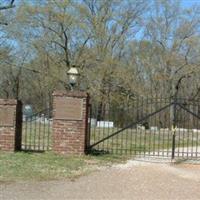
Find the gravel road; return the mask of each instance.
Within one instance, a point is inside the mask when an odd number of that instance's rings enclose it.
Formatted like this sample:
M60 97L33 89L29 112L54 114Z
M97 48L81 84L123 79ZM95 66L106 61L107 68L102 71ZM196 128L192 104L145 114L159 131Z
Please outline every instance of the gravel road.
M0 184L0 200L57 200L80 199L135 199L139 200L146 199L150 200L161 199L178 199L182 200L187 199L200 199L200 165L183 164L175 165L157 163L153 163L137 161L128 161L127 164L114 165L114 166L107 168L103 168L87 176L81 177L75 180L76 181L65 180L42 182L30 182L4 183Z

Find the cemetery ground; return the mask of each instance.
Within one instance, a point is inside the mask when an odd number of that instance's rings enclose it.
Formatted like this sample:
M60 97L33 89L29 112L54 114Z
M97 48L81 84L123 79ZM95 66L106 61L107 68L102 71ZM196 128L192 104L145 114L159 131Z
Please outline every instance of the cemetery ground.
M0 153L0 199L9 200L45 199L52 200L57 199L61 200L68 199L182 199L200 199L199 187L200 185L200 165L192 164L187 164L183 161L172 164L161 159L156 164L150 160L142 160L133 154L135 147L143 154L144 151L151 152L162 151L162 149L167 149L171 148L171 141L167 140L170 134L167 130L167 134L163 131L142 131L136 132L132 129L127 129L124 133L116 136L97 146L97 149L106 149L112 154L76 156L60 156L49 151L41 153L28 152L6 153ZM182 132L184 136L177 145L178 148L184 148L187 153L190 149L192 150L191 146L195 146L199 148L199 137L194 137L198 134L190 130ZM118 130L114 128L112 129L96 129L96 134L91 128L91 142L101 139ZM37 144L37 138L45 138L46 126L38 127L41 134L34 138L31 133L37 133L37 130L28 128L29 137L22 136L31 144ZM179 131L176 138L182 133ZM51 145L51 136L49 142ZM98 134L98 138L94 137ZM121 150L125 147L124 151Z
M13 182L20 181L40 181L62 179L69 179L71 180L80 176L88 174L93 171L97 170L101 166L108 166L114 163L123 162L128 158L124 156L105 155L95 156L90 155L76 156L63 156L57 155L51 152L41 153L26 152L6 153L0 152L0 184L3 183Z
M18 167L17 173L15 174L17 178L11 182L0 182L0 199L7 200L53 200L57 199L61 200L70 199L146 199L150 200L161 199L178 199L182 200L195 199L193 200L200 199L199 187L200 185L200 166L196 165L180 163L176 164L171 164L162 162L156 163L143 161L136 159L129 160L128 162L120 164L113 164L105 167L100 167L96 170L84 176L80 176L80 173L75 175L76 178L72 178L73 176L69 175L67 179L62 177L49 180L44 180L49 176L40 177L37 181L31 176L35 173L41 173L42 170L52 172L47 166L54 161L44 161L44 165L42 161L49 157L49 155L44 155L39 160L36 155L32 155L32 160L37 159L38 170L34 172L35 167L31 167L32 161L30 161L30 166L26 168L26 162ZM84 162L88 165L94 165L94 163L102 163L102 158L96 159L88 159L78 157L80 158L72 158L65 162L65 170L74 171L80 170ZM28 161L25 155L13 155L4 155L4 159L8 164L8 169L15 158L10 159L6 161L5 157L10 156L10 157L14 156L18 157L20 163L23 161ZM28 170L31 175L25 172L28 177L23 177L24 180L19 181L19 177L23 170ZM55 166L63 171L64 162L59 162L58 157ZM56 171L61 175L66 173ZM106 160L104 156L103 162ZM4 169L4 173L8 170ZM7 176L11 176L11 174L7 174ZM2 161L2 154L1 156L1 163ZM60 164L63 166L59 168ZM110 161L110 158L106 158ZM23 159L19 157L22 156Z
M133 155L137 153L141 153L145 152L149 154L155 152L160 152L160 156L164 153L163 149L167 155L171 151L172 141L172 132L168 129L152 130L147 130L127 129L120 133L102 142L94 148L98 150L103 150L109 152L113 154L117 154ZM22 139L22 146L25 150L25 143L29 149L36 150L44 150L43 148L37 149L38 144L42 144L50 149L52 145L52 128L44 124L35 123L36 125L32 127L29 123L23 126ZM176 131L176 147L181 155L183 148L185 152L190 151L194 154L200 149L200 136L199 138L200 129L180 129ZM90 140L90 144L94 144L94 143L103 139L115 132L121 129L113 127L114 128L91 128Z

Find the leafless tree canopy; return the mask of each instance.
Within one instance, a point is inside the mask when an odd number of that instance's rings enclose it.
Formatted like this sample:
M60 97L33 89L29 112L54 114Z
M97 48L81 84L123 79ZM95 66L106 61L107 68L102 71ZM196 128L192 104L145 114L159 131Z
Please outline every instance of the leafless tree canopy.
M8 9L13 8L15 7L14 2L16 0L10 0L10 3L6 5L4 5L4 6L0 4L0 10L4 10Z
M65 0L17 1L11 0L0 2L0 78L0 93L2 98L19 98L24 102L42 107L51 105L51 94L56 89L69 90L67 72L72 65L76 65L80 73L78 89L89 91L93 102L97 102L105 106L130 104L132 100L138 96L159 96L172 97L176 95L191 98L198 98L200 94L200 79L199 74L200 66L200 3L186 8L180 0L153 0L149 1L143 0L125 0L121 1L111 0L93 0L73 1Z

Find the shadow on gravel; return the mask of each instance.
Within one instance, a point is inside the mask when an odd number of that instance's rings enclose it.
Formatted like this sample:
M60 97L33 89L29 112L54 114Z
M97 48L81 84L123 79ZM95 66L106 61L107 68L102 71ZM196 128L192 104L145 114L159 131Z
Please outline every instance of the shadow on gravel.
M148 157L149 156L145 157L135 157L135 159L134 160L143 162L156 163L160 163L165 164L163 163L175 165L184 164L191 164L200 165L200 159L195 159L197 158L193 159L183 158L178 158L174 160L170 159L172 158L155 157L150 157L152 156Z
M94 149L90 149L92 150L88 150L87 154L90 155L97 156L108 155L111 153L108 151Z
M190 159L184 158L186 159L179 159L175 160L174 164L191 164L200 165L200 159Z
M33 154L31 153L44 153L46 151L42 150L21 150L21 152Z

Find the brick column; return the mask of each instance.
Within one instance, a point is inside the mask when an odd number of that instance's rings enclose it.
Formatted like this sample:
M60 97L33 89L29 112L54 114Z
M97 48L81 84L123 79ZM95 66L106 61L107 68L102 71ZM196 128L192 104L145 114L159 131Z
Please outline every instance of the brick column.
M57 91L59 92L54 92L53 97L53 151L59 154L72 155L77 155L84 154L86 149L86 139L88 119L88 101L89 97L87 93L78 91L67 92Z
M16 150L20 150L21 146L21 141L22 123L22 103L16 100L10 100L0 99L0 151L6 151L13 152Z

